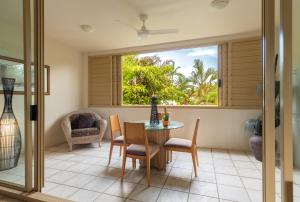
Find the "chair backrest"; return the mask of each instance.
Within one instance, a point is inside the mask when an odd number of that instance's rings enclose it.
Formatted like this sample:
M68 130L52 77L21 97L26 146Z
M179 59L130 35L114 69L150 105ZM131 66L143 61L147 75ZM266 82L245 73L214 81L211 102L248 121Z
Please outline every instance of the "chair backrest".
M201 117L197 118L194 132L193 137L192 144L195 145L196 145L197 139L198 129L200 121L200 118Z
M148 140L147 135L145 129L145 125L144 123L140 123L124 122L124 140L127 145L131 144L135 144L144 145L148 146Z
M122 132L120 124L119 117L118 115L112 115L109 117L110 121L111 135L111 140L113 140L114 139L116 135L122 135Z

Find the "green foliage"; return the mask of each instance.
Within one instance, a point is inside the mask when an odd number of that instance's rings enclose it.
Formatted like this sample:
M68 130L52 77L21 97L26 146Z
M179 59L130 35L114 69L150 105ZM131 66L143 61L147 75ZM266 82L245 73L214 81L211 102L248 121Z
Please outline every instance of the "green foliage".
M191 75L192 76L186 77L185 75L178 72L179 67L175 67L175 62L171 60L163 61L157 56L139 58L135 55L122 56L123 84L123 104L150 104L150 100L153 95L158 96L158 104L175 105L173 104L182 105L216 105L218 97L217 93L218 89L216 81L217 79L217 72L213 68L209 68L205 71L203 66L203 62L198 59L194 61L194 70Z

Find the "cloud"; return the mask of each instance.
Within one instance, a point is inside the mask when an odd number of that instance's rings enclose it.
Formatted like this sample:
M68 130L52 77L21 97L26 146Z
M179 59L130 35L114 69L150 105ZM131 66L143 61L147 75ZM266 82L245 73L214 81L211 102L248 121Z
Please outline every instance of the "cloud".
M186 55L189 56L193 57L198 56L216 56L217 54L217 48L213 47L209 47L205 48L198 48L194 49Z

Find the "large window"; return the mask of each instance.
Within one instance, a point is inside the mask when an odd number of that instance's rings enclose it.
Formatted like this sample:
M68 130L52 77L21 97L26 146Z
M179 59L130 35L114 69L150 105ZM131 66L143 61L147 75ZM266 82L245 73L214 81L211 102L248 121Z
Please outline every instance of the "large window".
M159 52L155 52L131 55L126 55L122 56L122 83L123 105L145 105L150 104L150 99L153 95L158 96L159 104L166 105L218 105L218 45L213 46L183 49Z
M236 108L260 108L262 105L262 95L261 91L262 79L262 74L261 37L252 37L220 42L216 45L204 47L145 53L131 55L127 55L123 53L117 53L109 55L92 55L88 57L88 102L90 107L102 106L150 105L150 99L153 95L157 96L160 105L171 105L182 106L186 105L197 106L206 106Z

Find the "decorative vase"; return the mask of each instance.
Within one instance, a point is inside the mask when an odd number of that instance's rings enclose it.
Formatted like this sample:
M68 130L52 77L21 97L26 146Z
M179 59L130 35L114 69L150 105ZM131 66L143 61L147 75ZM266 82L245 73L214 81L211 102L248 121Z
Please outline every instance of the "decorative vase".
M152 95L151 102L151 108L150 123L151 126L155 126L159 124L159 120L157 106L157 97L153 96Z
M15 79L11 78L2 78L2 82L4 94L4 107L3 112L0 119L0 171L10 169L17 166L20 155L22 142L21 137L20 129L12 109L12 99L14 87Z
M262 161L262 136L254 135L250 137L249 142L250 147L253 153L256 160L261 161Z

